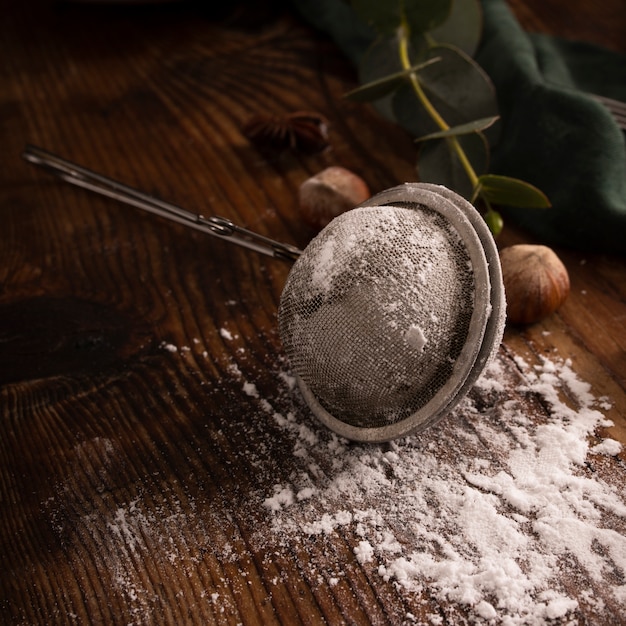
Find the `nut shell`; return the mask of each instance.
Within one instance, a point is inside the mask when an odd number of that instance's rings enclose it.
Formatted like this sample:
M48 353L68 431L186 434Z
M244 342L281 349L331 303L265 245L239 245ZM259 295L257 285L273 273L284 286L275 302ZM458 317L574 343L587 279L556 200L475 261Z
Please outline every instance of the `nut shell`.
M554 312L564 303L570 292L570 282L567 270L555 252L548 246L521 244L505 248L500 252L500 256L507 303L507 320L514 324L530 324L540 321Z
M300 212L304 220L314 228L320 230L330 223L334 218L348 210L352 209L370 197L370 191L368 186L362 178L348 169L338 166L330 166L302 183L299 189L298 199Z

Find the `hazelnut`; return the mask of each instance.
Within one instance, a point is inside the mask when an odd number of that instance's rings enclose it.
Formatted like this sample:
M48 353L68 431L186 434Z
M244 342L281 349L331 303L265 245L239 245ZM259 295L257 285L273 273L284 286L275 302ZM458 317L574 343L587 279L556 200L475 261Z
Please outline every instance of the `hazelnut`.
M514 245L503 249L500 253L504 285L507 302L507 317L510 322L516 324L530 324L541 320L557 310L567 298L570 290L570 283L567 270L553 250L548 247L539 245Z
M302 183L299 189L299 209L304 220L312 227L321 230L336 217L342 213L355 207L370 197L370 190L363 179L348 169L338 166L330 166Z

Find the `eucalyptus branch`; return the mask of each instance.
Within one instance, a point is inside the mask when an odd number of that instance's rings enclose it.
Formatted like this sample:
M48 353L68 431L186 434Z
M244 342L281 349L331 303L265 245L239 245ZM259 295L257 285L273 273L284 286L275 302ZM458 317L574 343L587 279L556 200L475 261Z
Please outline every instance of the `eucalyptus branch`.
M403 69L409 72L409 77L419 101L441 130L445 131L451 128L439 114L430 101L423 90L416 71L414 71L409 56L409 44L408 27L404 22L398 29L399 39L399 53L401 64Z
M438 0L430 2L409 2L405 0L351 0L354 11L378 32L378 36L362 60L361 75L366 77L362 86L346 95L354 101L384 103L381 110L407 129L424 146L419 152L419 174L421 179L446 185L479 206L493 233L497 234L502 229L502 218L492 205L543 208L551 205L545 195L533 185L517 179L488 173L489 144L485 132L499 118L495 90L489 78L473 59L480 40L482 14L478 0Z
M442 131L449 131L450 127L429 100L421 85L417 72L410 71L410 81L417 97L419 101L431 118ZM456 155L469 179L473 189L476 189L478 185L478 177L459 141L455 136L445 138L452 150ZM399 42L399 51L400 61L403 69L407 71L411 70L412 66L409 55L409 31L406 22L403 22L398 30Z

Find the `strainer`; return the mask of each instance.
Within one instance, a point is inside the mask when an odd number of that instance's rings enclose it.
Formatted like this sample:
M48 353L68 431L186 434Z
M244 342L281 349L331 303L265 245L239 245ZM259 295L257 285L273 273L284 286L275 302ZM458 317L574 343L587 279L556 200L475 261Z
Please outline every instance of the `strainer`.
M263 237L219 217L206 218L154 198L31 146L24 151L24 158L53 172L67 181L272 256L295 259L280 300L278 319L280 337L304 398L314 415L336 433L352 440L374 442L390 440L423 430L449 412L467 393L499 346L504 328L505 302L497 248L485 223L470 203L445 187L412 182L381 192L356 208L337 217L302 250Z
M499 345L504 327L504 296L497 249L483 219L468 202L443 187L425 184L406 184L385 191L332 221L307 247L292 268L282 294L279 311L279 332L304 397L316 417L338 434L358 441L382 441L400 437L427 427L452 409L465 395Z

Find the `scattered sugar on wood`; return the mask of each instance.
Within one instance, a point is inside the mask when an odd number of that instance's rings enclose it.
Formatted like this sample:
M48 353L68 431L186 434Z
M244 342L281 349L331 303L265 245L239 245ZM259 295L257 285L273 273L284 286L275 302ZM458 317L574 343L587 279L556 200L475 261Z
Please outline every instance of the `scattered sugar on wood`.
M233 336L233 335L228 329L224 328L220 328L220 333L221 337L227 340L232 341L234 337Z
M96 536L102 561L137 623L147 623L163 600L137 573L137 564L148 558L163 572L192 572L202 564L205 552L222 564L235 563L243 569L241 540L215 531L235 521L255 520L244 545L270 567L276 555L306 553L321 540L348 542L356 566L366 570L374 584L390 585L409 602L402 623L441 625L441 614L415 616L423 595L434 597L444 606L458 606L473 624L540 625L550 622L575 623L580 601L597 614L626 620L626 504L618 483L610 485L589 470L591 464L621 453L620 442L599 436L600 429L611 425L602 412L610 406L574 374L570 363L547 360L537 367L500 355L453 414L426 433L383 445L352 444L317 424L299 398L294 377L278 366L275 391L267 398L258 388L252 371L233 361L226 369L253 410L236 424L243 436L233 443L259 473L260 488L248 494L220 520L212 519L219 514L211 502L190 498L182 504L164 482L163 502L155 504L139 495L127 504L119 503L104 516L91 512L60 532L71 545L70 533ZM334 589L346 576L346 564L331 549L322 560L300 565L311 580ZM216 615L239 610L225 574L193 602L205 602ZM114 463L112 443L98 444L106 464L101 473ZM605 590L612 603L609 611L592 586ZM279 448L290 462L275 465L273 456ZM246 447L246 430L255 433L255 447ZM177 346L164 343L163 348L184 358ZM267 589L284 583L280 576L273 575ZM201 484L204 476L195 474L187 479ZM544 408L533 413L533 398Z
M179 348L175 345L171 343L163 341L160 345L161 348L169 352L173 353L177 353Z
M599 427L611 425L600 411L588 385L577 378L568 363L545 362L533 370L518 360L525 370L526 380L517 386L520 393L537 395L549 408L550 418L539 424L509 394L498 360L478 383L477 393L491 397L491 411L482 413L469 398L441 428L438 436L410 438L384 446L363 446L325 439L303 450L301 444L294 449L305 462L321 457L320 445L332 459L333 470L319 479L313 471L306 475L315 487L314 495L304 502L288 496L298 490L298 483L274 485L274 492L262 502L273 517L273 532L296 544L313 535L342 536L350 529L358 538L354 551L358 563L372 567L383 580L394 582L410 594L430 590L444 603L463 604L476 620L518 624L543 624L547 620L564 619L575 612L579 604L561 580L577 570L568 564L572 558L590 581L607 586L626 617L626 538L617 530L605 526L607 515L626 519L626 506L617 490L583 470L590 454L619 454L622 446L608 438L591 447L589 442ZM476 447L476 455L464 457L453 453L460 439ZM561 399L563 392L575 399L575 410ZM278 419L280 424L296 433L294 421Z

